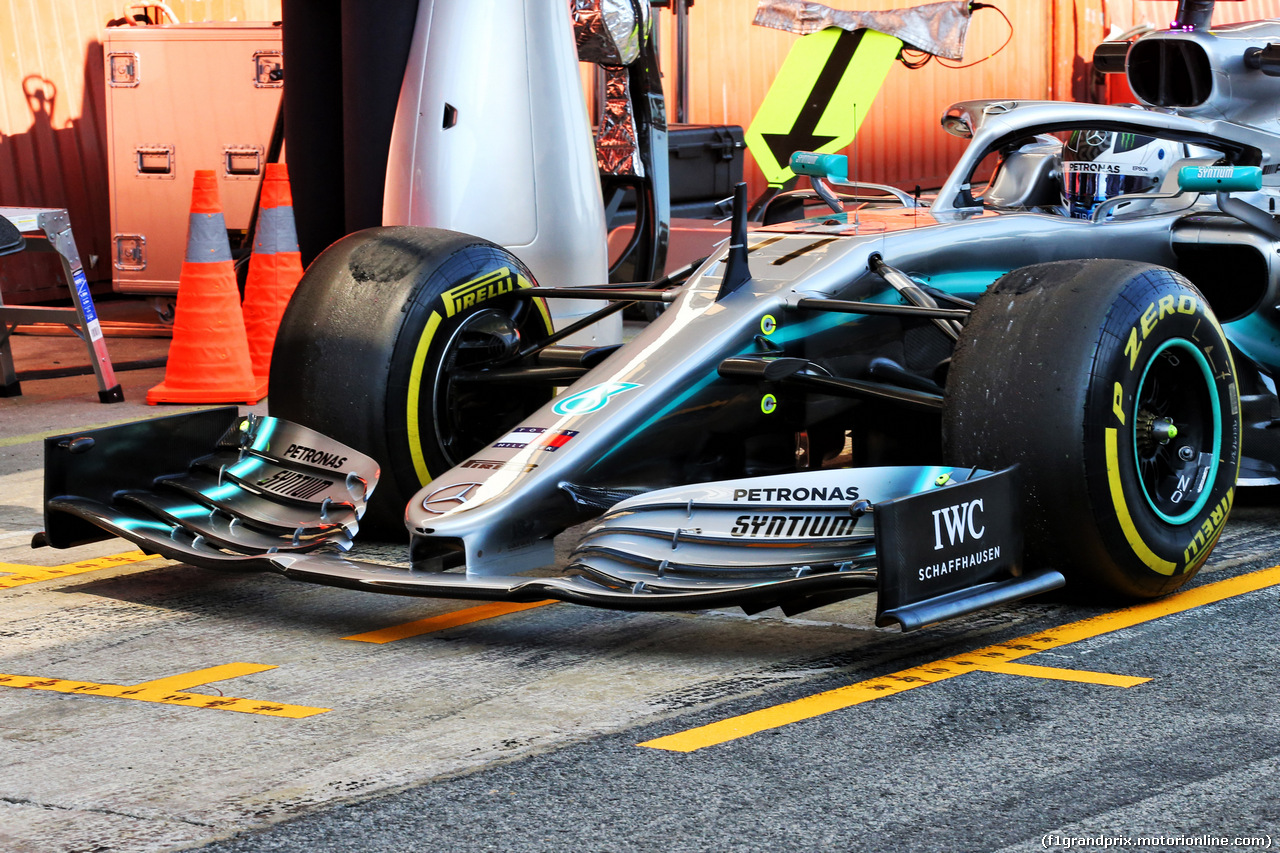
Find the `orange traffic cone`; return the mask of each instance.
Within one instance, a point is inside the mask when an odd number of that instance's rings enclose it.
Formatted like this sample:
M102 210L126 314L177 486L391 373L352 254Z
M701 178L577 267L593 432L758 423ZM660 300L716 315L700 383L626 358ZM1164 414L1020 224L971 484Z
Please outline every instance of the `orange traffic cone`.
M280 322L286 306L303 273L292 207L292 200L286 164L270 163L266 167L253 248L246 284L243 308L251 361L256 379L263 382L267 381L274 343Z
M147 392L147 403L255 403L266 395L267 380L255 380L248 354L248 345L222 209L219 200L215 173L208 169L195 172L186 255L181 271L172 339L164 381Z

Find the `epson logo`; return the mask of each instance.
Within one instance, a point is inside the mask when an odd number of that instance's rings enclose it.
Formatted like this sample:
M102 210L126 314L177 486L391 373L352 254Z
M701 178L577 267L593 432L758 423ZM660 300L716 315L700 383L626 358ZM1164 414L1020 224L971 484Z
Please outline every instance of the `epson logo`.
M981 539L986 529L984 524L980 529L975 526L977 522L976 516L978 512L984 511L982 498L932 511L935 536L934 550L941 550L944 546L942 535L945 527L948 543L952 546L965 542L967 536L974 540Z

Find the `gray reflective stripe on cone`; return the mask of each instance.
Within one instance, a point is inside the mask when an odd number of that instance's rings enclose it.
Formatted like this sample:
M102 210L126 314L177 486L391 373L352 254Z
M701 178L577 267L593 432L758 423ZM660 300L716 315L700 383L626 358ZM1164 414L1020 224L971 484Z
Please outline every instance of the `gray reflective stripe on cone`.
M227 261L232 260L223 213L210 214L190 213L187 249L184 260L188 262L205 263Z
M295 223L291 206L260 209L253 251L262 254L273 254L279 252L299 252Z

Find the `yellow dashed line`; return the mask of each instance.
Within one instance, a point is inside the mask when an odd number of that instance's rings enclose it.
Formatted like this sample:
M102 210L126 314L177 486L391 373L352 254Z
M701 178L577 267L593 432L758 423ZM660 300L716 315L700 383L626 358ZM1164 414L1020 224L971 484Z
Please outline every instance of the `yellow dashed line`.
M548 600L531 603L493 603L476 606L387 628L345 637L342 639L381 644L443 630L555 603Z
M161 558L157 555L149 555L138 550L115 555L49 567L4 563L0 563L0 589L6 589L41 581L76 575L113 567Z
M1280 584L1280 565L1269 569L1198 587L1166 598L1107 613L1042 632L876 678L645 742L639 746L681 752L690 752L796 722L975 671L1002 672L1040 677L1061 677L1077 671L1009 664L1028 656L1188 610ZM1087 672L1093 683L1133 686L1116 680L1126 677Z
M295 719L304 718L327 712L331 709L292 705L249 699L183 692L192 687L276 668L272 665L233 663L132 685L118 685L21 675L0 674L0 687L53 691L58 693L100 696L164 704L204 708Z

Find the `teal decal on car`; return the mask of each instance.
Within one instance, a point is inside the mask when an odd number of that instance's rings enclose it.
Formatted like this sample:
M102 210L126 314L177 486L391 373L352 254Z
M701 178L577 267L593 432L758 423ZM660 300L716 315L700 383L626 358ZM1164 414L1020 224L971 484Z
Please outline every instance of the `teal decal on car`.
M562 415L584 415L598 411L608 405L611 398L615 395L641 387L638 383L611 382L597 385L557 401L553 407L554 413Z

